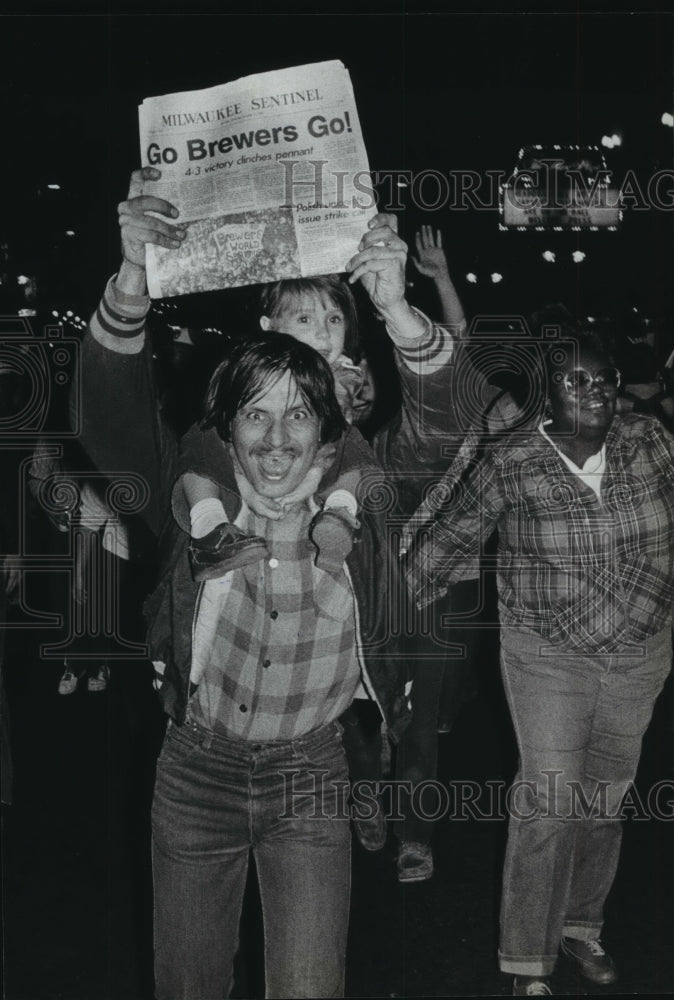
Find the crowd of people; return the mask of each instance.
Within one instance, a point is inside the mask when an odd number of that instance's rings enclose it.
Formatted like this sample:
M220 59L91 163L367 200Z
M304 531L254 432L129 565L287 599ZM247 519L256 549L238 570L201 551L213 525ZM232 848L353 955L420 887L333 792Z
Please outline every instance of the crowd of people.
M674 599L674 444L668 370L655 371L653 393L625 392L618 341L557 304L534 316L525 385L502 385L481 368L438 232L424 225L415 236L413 267L435 285L439 307L437 322L408 302L407 251L392 215L372 218L345 275L277 282L261 288L254 330L241 331L212 370L202 370L203 404L182 398L180 378L168 394L157 363L145 274L145 246L178 248L186 233L175 206L143 191L161 172L148 166L132 174L128 198L118 207L123 261L105 289L82 342L77 441L38 443L29 467L30 501L46 518L56 546L67 536L73 561L64 619L69 623L59 695L70 696L85 679L89 692L104 693L117 654L131 655L112 613L122 594L136 616L143 604L151 662L142 683L153 684L169 722L157 766L152 812L155 984L157 1000L215 1000L230 993L248 868L254 856L263 917L266 994L271 997L342 997L348 929L352 829L365 851L382 850L392 825L397 841L397 878L403 883L429 880L434 873L432 788L440 740L477 690L485 566L496 567L502 681L519 750L518 784L527 793L525 807L510 815L501 897L499 965L513 977L513 995L551 995L551 976L560 951L594 984L613 984L620 972L601 944L604 904L617 870L621 839L620 804L637 771L643 734L671 666ZM354 286L360 285L384 327L400 390L385 421L373 421L378 391L360 334ZM407 793L399 798L403 816L389 825L381 779L388 768ZM17 588L16 567L6 564L6 595ZM544 319L557 327L553 338L535 336ZM134 493L133 503L115 494L121 483Z

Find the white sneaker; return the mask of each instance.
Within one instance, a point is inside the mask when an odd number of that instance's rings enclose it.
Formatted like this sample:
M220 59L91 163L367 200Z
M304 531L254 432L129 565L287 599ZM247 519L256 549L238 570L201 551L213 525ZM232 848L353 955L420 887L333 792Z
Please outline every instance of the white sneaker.
M512 992L513 996L551 996L552 992L549 983L548 977L542 976L516 976L513 981L513 988Z
M432 877L434 869L432 848L430 844L413 841L400 841L397 865L398 882L415 882L426 881Z
M88 691L92 693L103 693L107 688L109 677L109 668L107 664L104 663L100 665L97 673L88 677L87 686Z
M66 696L74 693L83 675L82 671L74 673L67 663L64 672L59 682L58 689L58 694Z

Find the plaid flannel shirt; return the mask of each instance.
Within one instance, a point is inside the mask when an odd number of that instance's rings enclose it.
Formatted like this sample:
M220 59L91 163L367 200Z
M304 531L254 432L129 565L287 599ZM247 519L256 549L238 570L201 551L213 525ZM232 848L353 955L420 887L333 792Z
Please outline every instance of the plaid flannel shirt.
M211 730L232 738L258 741L291 740L339 717L352 701L361 678L355 642L354 597L345 572L330 574L314 566L315 548L307 536L312 513L306 508L277 522L257 517L244 508L235 522L252 535L265 535L271 558L232 571L202 586L195 628L191 681L200 683L189 704L188 717Z
M674 598L674 439L652 418L631 415L614 418L606 439L606 464L599 496L567 467L549 441L539 432L489 452L463 483L439 484L435 522L420 534L409 558L408 585L420 608L446 593L450 583L479 575L483 545L496 525L499 537L497 561L500 623L530 629L552 642L587 653L612 653L657 633L671 623Z

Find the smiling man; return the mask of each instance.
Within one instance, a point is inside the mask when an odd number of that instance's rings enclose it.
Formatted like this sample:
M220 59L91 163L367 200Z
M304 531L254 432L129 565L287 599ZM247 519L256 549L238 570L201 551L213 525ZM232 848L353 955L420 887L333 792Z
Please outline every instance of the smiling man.
M337 439L346 426L340 410L335 413L330 370L319 372L323 377L318 379L313 370L316 366L314 355L297 349L292 338L277 334L278 347L271 336L267 344L245 349L246 360L253 368L238 409L232 418L229 433L236 458L243 474L258 494L272 500L288 495L301 483L312 465L320 444ZM303 356L311 362L312 383L306 370L300 369L296 375L288 369L280 373L274 370L274 363L282 359L297 364ZM226 385L223 394L231 388L232 372L238 375L238 367L228 363L226 368L216 373L214 395L221 396L218 375L222 375ZM327 424L326 437L321 441L321 423ZM316 413L317 408L327 411L323 422ZM223 414L231 413L231 402L227 408L223 404ZM316 393L319 385L325 394L322 398ZM219 406L217 397L212 406ZM308 401L313 395L313 407Z
M260 517L243 505L236 524L266 541L269 558L204 583L198 594L190 673L192 694L183 726L170 726L158 768L153 811L153 854L157 988L159 997L220 997L230 984L251 846L255 855L265 925L267 993L274 996L336 996L342 989L350 878L350 834L347 814L338 806L349 781L337 720L354 698L361 676L356 646L356 612L347 570L331 574L315 567L307 531L316 506L301 501L279 521ZM337 439L346 426L334 394L329 366L313 349L283 334L258 337L240 345L210 380L207 413L224 442L229 442L246 482L260 495L272 499L288 495L304 478L321 444Z
M402 661L393 643L389 602L395 607L396 559L390 553L381 494L363 503L358 542L340 566L317 566L307 529L318 508L312 498L293 504L281 520L256 514L244 500L249 490L271 500L286 498L303 481L320 448L342 438L345 427L328 356L290 331L258 334L239 344L210 380L204 424L232 452L242 501L234 522L239 529L265 541L266 557L197 584L188 561L189 536L167 515L178 468L176 443L157 406L150 345L146 336L145 243L177 246L183 232L169 203L142 194L142 182L152 171L134 174L129 199L120 206L123 263L108 285L82 346L83 441L94 464L110 473L140 472L147 485L146 522L164 541L160 583L147 605L148 643L157 668L159 696L170 721L158 764L153 809L153 854L156 994L159 1000L219 1000L231 990L242 903L251 856L255 861L264 921L266 994L275 997L331 997L343 995L350 886L350 825L344 802L349 783L339 720L361 684L379 707L391 739L396 742L409 716ZM386 325L395 350L404 402L393 420L375 435L374 448L394 490L440 457L447 429L446 406L453 348L451 333L434 326L405 301L406 246L395 231L395 218L380 215L371 221L355 256L345 264L351 283L360 279ZM330 315L322 317L330 330L338 325Z

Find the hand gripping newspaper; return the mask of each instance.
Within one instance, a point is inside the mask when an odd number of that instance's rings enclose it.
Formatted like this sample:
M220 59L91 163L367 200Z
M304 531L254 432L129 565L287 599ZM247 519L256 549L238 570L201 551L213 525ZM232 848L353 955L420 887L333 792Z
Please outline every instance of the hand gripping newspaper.
M341 62L336 60L249 76L215 88L146 98L139 108L141 164L159 167L162 175L158 182L147 182L144 191L166 199L179 207L181 223L187 225L187 236L178 250L147 246L146 259L149 290L153 298L343 271L376 209L369 168L349 74Z

